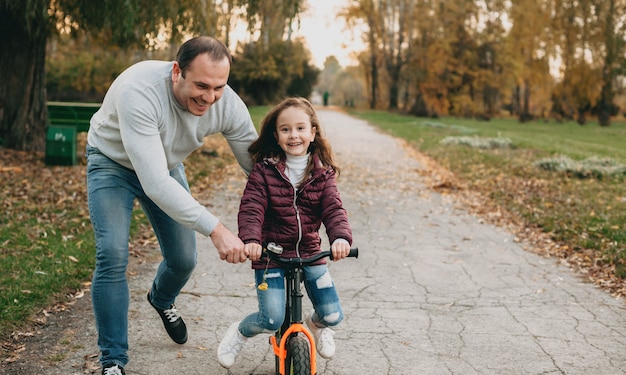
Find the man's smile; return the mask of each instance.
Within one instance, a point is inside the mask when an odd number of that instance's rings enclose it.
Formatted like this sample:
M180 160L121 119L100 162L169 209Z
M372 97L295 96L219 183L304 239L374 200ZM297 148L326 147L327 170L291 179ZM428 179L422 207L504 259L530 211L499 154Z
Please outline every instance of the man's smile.
M205 107L208 105L205 103L201 102L198 100L194 98L191 98L192 101L197 105L201 107Z

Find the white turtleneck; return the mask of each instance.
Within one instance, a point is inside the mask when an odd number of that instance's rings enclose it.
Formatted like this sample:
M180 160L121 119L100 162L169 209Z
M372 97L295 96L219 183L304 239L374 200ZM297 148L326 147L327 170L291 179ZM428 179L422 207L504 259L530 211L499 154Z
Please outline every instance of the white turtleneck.
M306 155L300 156L286 155L286 173L290 181L295 188L300 184L304 178L304 174L308 163L310 154L308 152Z

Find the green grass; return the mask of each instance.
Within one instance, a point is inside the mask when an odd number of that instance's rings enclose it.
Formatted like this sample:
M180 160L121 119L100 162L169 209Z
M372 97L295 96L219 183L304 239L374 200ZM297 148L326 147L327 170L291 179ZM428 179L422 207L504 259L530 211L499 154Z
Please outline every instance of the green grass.
M365 120L394 136L405 139L408 143L452 172L469 190L479 192L489 200L494 208L503 208L522 220L525 226L539 229L559 244L558 250L551 249L553 254L565 258L595 274L604 272L617 279L626 279L626 188L624 175L581 178L571 174L543 170L533 165L540 159L561 155L577 160L593 157L611 158L622 165L626 164L626 122L616 120L610 127L599 127L595 122L582 126L572 122L562 123L538 121L521 124L514 119L495 119L488 122L455 118L424 119L376 111L353 111L352 114ZM449 136L505 137L510 139L514 146L510 149L480 149L459 145L443 145L440 141Z
M562 123L537 121L521 124L515 119L495 119L488 122L473 120L459 120L450 118L443 121L452 124L459 124L475 130L477 135L487 137L495 137L499 136L512 139L518 147L541 150L548 154L559 154L568 155L575 159L581 159L591 156L601 156L610 157L626 164L626 122L613 123L610 127L599 127L596 122L581 126L574 122L566 122Z
M0 231L0 236L3 240L0 256L0 338L6 336L13 330L19 328L32 319L33 315L59 302L70 301L69 294L83 287L84 283L90 281L95 262L95 249L93 233L88 217L84 217L84 211L76 210L55 211L53 207L26 206L13 208L3 219ZM134 215L136 219L131 230L135 234L143 214L139 211Z
M88 280L93 268L93 236L87 228L83 219L72 221L72 218L80 217L78 211L65 211L61 217L58 212L42 212L38 207L29 208L13 209L3 219L0 231L0 236L3 240L0 256L0 307L0 333L6 334L11 329L28 319L33 312L41 309L52 303L64 300L64 293L80 288L81 281ZM46 214L67 222L60 228L53 221L41 220Z
M522 124L515 119L493 119L489 121L456 118L426 119L400 115L379 111L354 111L351 113L369 121L393 135L410 141L423 147L427 150L436 146L438 142L446 136L455 136L503 137L512 139L517 147L533 150L543 156L550 156L556 154L567 155L575 159L581 159L591 156L599 156L610 157L626 165L626 121L615 122L610 127L601 127L592 121L583 127L574 122L563 122L563 123L536 121ZM435 125L439 124L443 127L429 126L429 124Z

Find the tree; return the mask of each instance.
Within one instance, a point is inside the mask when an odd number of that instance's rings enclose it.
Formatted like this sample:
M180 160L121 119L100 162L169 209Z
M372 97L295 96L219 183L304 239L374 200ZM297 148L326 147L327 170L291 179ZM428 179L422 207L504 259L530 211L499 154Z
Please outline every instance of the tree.
M307 97L311 94L313 85L320 71L311 64L310 52L305 48L302 40L292 40L293 30L298 27L299 14L305 10L303 1L291 0L249 0L245 12L250 42L237 45L237 67L232 71L231 80L233 87L243 96L247 103L260 105L273 103L285 95L297 95Z
M41 150L44 146L45 121L47 116L45 104L46 100L44 68L45 64L45 49L49 26L47 12L47 1L43 0L13 1L4 0L0 1L0 37L3 41L0 45L0 73L5 78L0 81L0 141L7 147L23 150Z
M45 67L46 43L49 37L59 32L90 32L104 43L113 43L121 46L144 45L149 35L156 35L164 24L186 19L184 13L178 13L179 9L176 1L120 0L112 0L101 2L94 2L87 0L0 0L0 37L3 41L0 45L0 72L5 78L0 83L0 135L5 147L29 151L43 150L47 117L45 82ZM187 30L188 24L177 22L177 30L183 32Z
M423 117L436 117L440 115L447 114L450 107L448 86L444 83L448 68L448 63L450 47L450 38L445 31L444 22L438 13L445 4L441 3L439 7L432 6L432 2L424 1L417 4L415 12L418 18L411 33L415 34L413 45L410 52L407 67L404 72L405 86L405 110L412 115Z
M531 97L535 85L541 85L546 81L548 72L546 63L548 54L549 40L547 33L550 21L550 12L546 0L521 0L513 3L510 16L514 23L507 39L510 56L513 62L513 73L516 79L513 97L514 107L520 121L524 122L532 119L534 115L531 110ZM539 69L543 71L533 71Z
M313 89L320 73L319 69L309 61L302 59L300 62L300 67L292 77L286 88L286 96L298 96L308 98L310 98L313 92Z
M302 41L287 41L277 40L267 47L260 42L253 42L239 45L236 54L236 69L231 70L230 84L242 97L250 105L261 105L270 104L287 95L295 95L307 97L311 94L313 85L319 73L318 69L310 65L310 53L306 50Z
M389 77L388 92L389 103L388 107L389 111L398 109L399 101L401 72L408 60L413 40L412 24L414 20L415 1L405 0L388 0L379 4L378 14L379 22L378 20L381 43L382 57L386 71Z
M369 30L364 36L364 40L369 48L366 55L361 56L368 61L368 70L371 96L370 107L375 108L378 97L378 92L384 88L379 86L381 80L385 83L388 110L395 110L399 108L402 77L403 70L408 62L414 35L413 32L418 0L353 0L342 14L350 26L363 21Z
M369 85L369 109L376 109L379 93L379 49L378 44L379 26L376 5L373 0L352 0L349 6L344 9L341 13L348 25L353 26L363 19L368 28L364 36L364 40L369 48L367 52L360 54L358 59L365 68L364 69L367 75L366 80Z
M478 71L476 53L477 49L476 34L471 27L471 19L475 18L476 12L475 4L457 0L443 3L437 9L437 19L441 20L439 37L445 44L444 70L440 72L440 80L446 85L450 104L449 110L456 115L471 117L475 112L474 104L475 100L475 76Z
M485 0L482 8L477 9L477 18L483 20L483 27L479 29L477 21L473 23L476 42L478 46L475 52L477 59L474 85L477 94L475 100L479 116L484 119L490 119L498 113L502 104L503 93L507 91L507 76L504 68L508 63L502 47L506 28L502 16L506 14L506 0Z
M246 14L248 26L248 30L251 35L258 33L259 35L258 42L267 49L276 41L285 40L291 40L291 35L293 30L294 22L297 22L300 13L305 10L302 0L247 0Z
M615 111L614 96L614 90L613 85L620 62L624 63L624 55L623 53L626 41L623 36L626 31L626 26L623 19L626 15L626 1L614 0L608 0L606 1L599 1L596 5L600 19L605 21L601 26L602 30L601 34L604 47L603 50L602 83L602 87L599 101L597 105L598 117L598 121L601 126L609 126L611 114Z
M552 34L552 42L555 49L554 54L559 57L562 62L559 67L560 81L556 86L552 94L552 108L551 112L559 118L572 119L576 108L573 97L573 73L576 62L576 51L582 48L581 42L579 36L582 32L580 19L583 19L578 14L580 8L576 1L568 0L563 0L558 2L556 7L551 26Z

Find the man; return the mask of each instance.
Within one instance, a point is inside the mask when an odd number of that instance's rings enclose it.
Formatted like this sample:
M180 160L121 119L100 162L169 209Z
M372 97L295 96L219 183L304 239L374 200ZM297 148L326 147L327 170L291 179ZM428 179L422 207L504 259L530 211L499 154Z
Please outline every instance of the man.
M197 261L195 231L210 237L222 260L232 263L245 262L247 258L242 241L191 196L182 162L192 151L202 146L205 136L216 133L224 135L239 163L246 173L251 172L252 162L247 151L248 145L258 137L245 104L227 84L232 58L226 46L211 37L196 37L181 45L174 62L144 61L131 66L113 82L104 99L101 108L91 119L87 150L87 170L88 204L96 241L96 265L92 285L92 295L103 375L122 374L128 361L128 321L129 291L126 277L129 231L134 201L138 200L151 223L159 242L163 258L147 296L148 301L159 314L170 337L179 344L185 344L188 336L185 324L174 303L176 298L190 277Z

